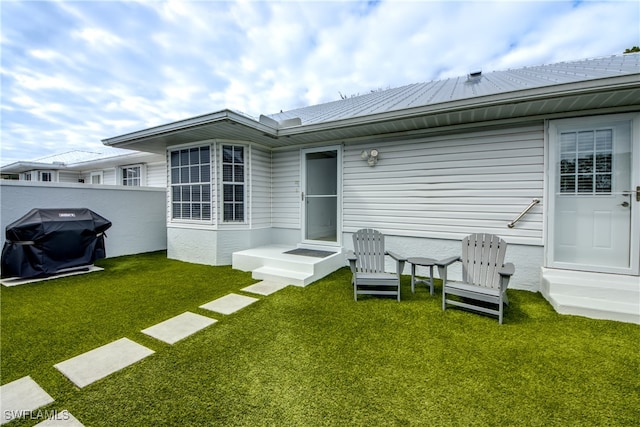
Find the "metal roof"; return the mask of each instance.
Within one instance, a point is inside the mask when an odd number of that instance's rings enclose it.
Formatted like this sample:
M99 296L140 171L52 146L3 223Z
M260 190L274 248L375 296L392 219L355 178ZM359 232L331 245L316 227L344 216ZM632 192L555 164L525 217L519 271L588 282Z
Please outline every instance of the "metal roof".
M524 90L626 75L640 72L640 54L626 54L568 62L534 66L511 70L483 73L478 77L465 76L424 83L418 83L322 104L305 107L267 116L278 122L299 117L302 125L322 123L430 105Z
M227 109L102 140L106 145L159 153L171 146L213 139L225 139L251 141L273 148L347 140L359 138L384 137L400 133L431 132L458 125L471 126L508 120L534 120L571 114L578 115L595 111L604 112L637 111L640 107L640 54L621 55L486 73L424 83L415 84L265 116L261 115L259 120Z

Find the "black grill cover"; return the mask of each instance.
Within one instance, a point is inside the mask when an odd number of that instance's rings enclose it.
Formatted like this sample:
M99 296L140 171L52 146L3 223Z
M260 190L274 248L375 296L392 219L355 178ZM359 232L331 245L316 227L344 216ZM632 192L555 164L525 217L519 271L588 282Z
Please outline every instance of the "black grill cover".
M2 277L15 277L30 278L50 276L61 270L91 264L98 259L105 258L104 233L112 224L105 218L88 209L34 209L18 220L6 227L6 240L1 257Z

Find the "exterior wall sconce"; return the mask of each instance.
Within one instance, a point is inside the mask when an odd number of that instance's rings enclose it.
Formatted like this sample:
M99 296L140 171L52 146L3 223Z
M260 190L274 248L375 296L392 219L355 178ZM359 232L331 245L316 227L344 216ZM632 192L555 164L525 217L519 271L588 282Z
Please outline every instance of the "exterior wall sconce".
M378 161L379 151L376 149L372 149L368 152L367 150L363 150L361 153L361 159L366 160L369 166L372 167L376 165Z

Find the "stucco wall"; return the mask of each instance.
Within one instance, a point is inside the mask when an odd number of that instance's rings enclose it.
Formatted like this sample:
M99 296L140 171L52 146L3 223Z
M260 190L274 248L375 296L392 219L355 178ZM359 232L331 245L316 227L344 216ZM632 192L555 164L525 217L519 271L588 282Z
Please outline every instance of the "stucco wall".
M165 216L166 190L162 188L143 188L99 185L54 183L38 183L19 181L0 181L0 223L2 234L0 242L4 246L6 226L18 219L34 208L89 208L112 222L112 227L106 232L107 236L105 240L107 256L112 257L167 249L167 245Z

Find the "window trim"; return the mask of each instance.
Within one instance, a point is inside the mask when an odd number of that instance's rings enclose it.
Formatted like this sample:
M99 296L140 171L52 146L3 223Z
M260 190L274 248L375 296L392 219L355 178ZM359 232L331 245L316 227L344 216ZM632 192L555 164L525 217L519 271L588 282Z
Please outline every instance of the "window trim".
M102 171L93 171L95 172L90 172L89 177L89 184L96 185L100 185L104 184L104 172ZM97 184L93 183L93 177L95 177L96 176L100 178L100 182Z
M250 146L246 144L228 141L230 142L220 142L217 150L219 157L219 166L218 187L219 197L218 201L220 209L219 224L225 226L232 226L245 225L249 224L249 217L250 207L249 199L250 155ZM236 186L240 184L235 181L224 181L224 147L239 147L243 149L243 180L241 184L243 186L243 211L243 220L225 220L225 205L229 203L239 204L236 202L226 202L224 199L224 191L225 185L231 185Z
M118 185L130 187L141 187L146 185L145 174L146 176L146 171L145 164L132 164L130 165L124 165L119 167L117 172L118 174ZM129 169L133 169L135 168L139 168L138 185L131 185L125 184L125 179L136 179L134 178L126 178L123 176L125 171Z
M189 144L170 147L167 150L167 194L168 204L167 215L168 223L173 225L204 226L214 225L216 220L215 189L212 178L216 170L215 163L215 147L214 143L202 141L196 144ZM180 183L174 184L172 181L172 169L179 169L181 165L178 165L177 168L172 165L172 153L186 150L188 151L195 148L200 149L205 148L209 148L209 181L200 181L197 183ZM209 219L198 219L174 217L173 213L174 205L174 187L186 186L183 184L192 185L209 185ZM197 163L201 166L203 163ZM182 204L182 200L178 202Z

